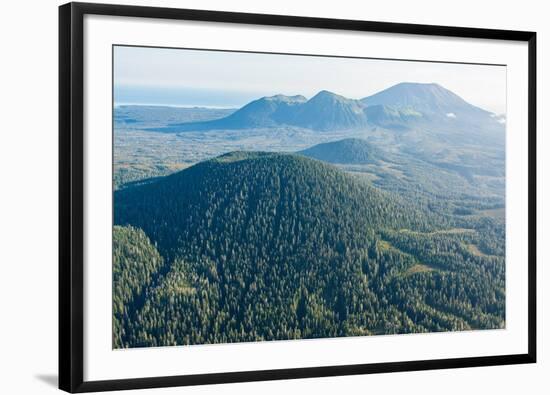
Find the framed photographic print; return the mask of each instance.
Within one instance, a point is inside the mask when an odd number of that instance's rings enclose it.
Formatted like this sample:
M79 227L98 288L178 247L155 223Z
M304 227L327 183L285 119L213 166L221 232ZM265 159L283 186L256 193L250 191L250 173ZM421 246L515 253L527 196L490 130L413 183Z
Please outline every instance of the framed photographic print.
M536 361L536 168L536 34L527 32L98 4L72 3L60 7L59 61L60 139L59 381L61 390L80 392L528 363Z

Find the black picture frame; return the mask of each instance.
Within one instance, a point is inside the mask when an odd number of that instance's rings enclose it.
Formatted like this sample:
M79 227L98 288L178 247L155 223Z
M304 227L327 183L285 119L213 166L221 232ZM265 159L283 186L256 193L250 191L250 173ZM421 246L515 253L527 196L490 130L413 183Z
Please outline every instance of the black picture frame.
M69 392L84 392L255 381L393 372L531 363L536 362L536 32L500 30L332 19L259 14L85 3L69 3L59 7L59 388ZM83 261L84 205L83 184L84 180L83 155L84 150L83 127L83 49L84 44L83 19L86 14L229 23L358 31L518 41L528 43L528 211L528 330L528 353L522 354L380 363L270 370L123 379L100 381L84 381L83 318L83 290L84 282Z

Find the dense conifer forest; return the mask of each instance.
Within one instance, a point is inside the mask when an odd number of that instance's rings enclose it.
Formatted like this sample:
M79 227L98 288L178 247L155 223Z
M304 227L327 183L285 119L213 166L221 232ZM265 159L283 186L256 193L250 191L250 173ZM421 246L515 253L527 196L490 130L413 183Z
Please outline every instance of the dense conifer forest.
M505 324L505 269L504 220L497 215L486 215L481 210L498 209L494 196L474 197L451 190L454 196L441 206L438 190L426 184L416 187L414 182L392 183L393 188L384 188L383 178L376 182L353 173L344 167L322 162L323 147L309 152L316 160L298 154L251 152L234 152L201 162L179 172L115 190L115 225L113 235L113 345L117 348L367 335L503 328ZM350 142L354 152L354 165L377 161L376 151L360 152L361 143ZM332 150L333 159L325 162L342 162Z

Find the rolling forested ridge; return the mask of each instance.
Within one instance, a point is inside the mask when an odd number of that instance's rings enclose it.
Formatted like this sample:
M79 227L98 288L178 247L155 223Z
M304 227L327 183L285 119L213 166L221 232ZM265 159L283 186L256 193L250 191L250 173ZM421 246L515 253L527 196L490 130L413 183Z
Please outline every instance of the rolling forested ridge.
M468 330L496 329L505 327L505 262L504 163L499 122L488 113L469 104L440 86L419 86L399 84L394 90L356 101L324 91L309 100L302 96L262 98L234 112L202 109L162 110L172 121L164 123L154 107L126 106L116 113L113 254L113 348L118 348ZM182 161L178 155L192 145L194 155ZM469 114L471 121L452 124L458 117ZM488 139L494 139L496 144L482 145ZM262 146L265 139L272 149Z

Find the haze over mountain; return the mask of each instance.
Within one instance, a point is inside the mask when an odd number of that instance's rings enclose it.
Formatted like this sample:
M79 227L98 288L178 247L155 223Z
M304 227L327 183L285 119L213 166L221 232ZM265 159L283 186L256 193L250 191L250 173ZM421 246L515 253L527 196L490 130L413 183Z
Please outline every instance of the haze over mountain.
M325 90L320 92L302 105L294 109L294 113L289 118L289 124L320 131L337 130L356 129L367 125L367 119L360 102L356 100L346 98Z
M431 129L438 128L445 131L480 132L490 134L495 132L500 133L504 130L503 119L490 112L470 104L454 93L438 84L401 83L368 97L361 99L361 103L366 106L365 110L369 116L369 120L379 126L405 128L418 126Z
M470 114L474 113L488 115L489 112L468 103L456 94L436 83L411 83L403 82L370 96L361 99L362 103L367 106L381 105L392 107L398 109L410 109L418 113L425 115L445 115L451 112L458 113L466 113Z
M307 99L303 96L298 95L294 96L276 95L277 96L264 97L249 103L229 116L220 119L203 122L196 122L173 125L181 131L190 130L234 129L240 129L266 127L274 127L288 122L290 117L294 114L294 109L299 105L307 102Z
M502 119L489 112L470 104L454 93L435 83L401 83L360 100L347 98L325 90L320 92L308 100L303 95L289 96L279 95L261 98L250 103L226 117L212 121L181 123L174 124L154 130L166 132L234 129L268 128L291 126L320 131L355 130L373 127L381 127L389 129L406 129L420 126L429 128L460 129L473 127L477 130L503 130Z

